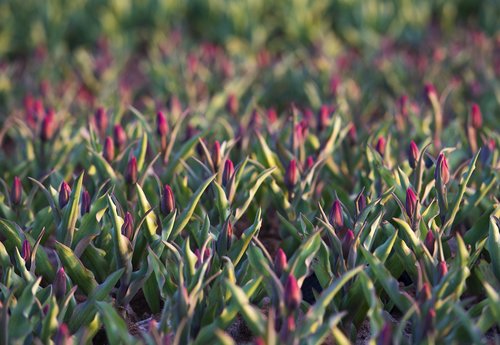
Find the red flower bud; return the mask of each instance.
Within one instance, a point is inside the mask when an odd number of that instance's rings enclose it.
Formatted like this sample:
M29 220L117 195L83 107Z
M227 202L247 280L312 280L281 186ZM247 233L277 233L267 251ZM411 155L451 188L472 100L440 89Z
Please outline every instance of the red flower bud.
M424 332L427 334L431 333L434 329L434 325L436 317L436 312L434 308L432 306L428 311L425 317L424 324Z
M61 209L64 208L69 201L71 190L70 186L64 181L61 184L59 192L59 205Z
M447 274L448 270L446 262L443 260L438 263L438 272L440 280Z
M282 249L278 247L278 249L275 256L274 263L274 269L277 276L280 277L282 274L287 268L287 259L286 255Z
M436 165L435 172L435 180L437 181L441 181L442 184L446 184L449 182L450 176L448 164L448 162L446 158L443 153L441 153L438 158Z
M71 337L70 331L65 323L62 323L59 327L54 338L54 344L57 345L73 345L73 341Z
M124 222L121 228L121 233L130 240L132 238L134 231L134 221L132 215L129 213L131 212L126 212Z
M313 167L315 162L314 163L314 159L313 156L308 156L306 160L306 161L305 165L307 170L313 169L311 168Z
M82 216L89 212L90 210L91 200L89 192L86 190L85 189L82 193L81 200L81 214Z
M234 167L233 163L230 159L226 159L223 172L222 181L222 182L225 187L229 182L234 174Z
M157 114L156 123L157 121L157 134L161 137L166 137L169 131L169 127L165 116L162 111L158 111Z
M273 108L269 108L267 111L267 119L270 125L274 124L277 121L278 117L276 110Z
M420 304L424 304L426 301L430 300L432 296L430 284L428 282L424 282L426 283L423 283L422 288L419 293L419 300Z
M408 187L406 193L406 212L409 218L413 220L414 219L418 204L418 200L416 195L412 188Z
M137 181L137 177L138 173L137 168L137 163L136 156L132 155L129 160L127 166L125 177L126 182L129 184L135 184Z
M409 164L412 169L415 169L419 158L419 151L418 147L414 141L412 140L409 147L408 154L408 158Z
M329 216L329 219L330 223L337 231L342 229L344 226L344 221L341 204L339 200L335 200L333 203Z
M56 275L55 279L52 285L53 291L55 296L57 300L61 300L65 296L67 287L67 284L65 271L63 267L60 267L57 272Z
M116 124L114 127L113 132L113 138L115 146L119 151L122 150L125 145L127 140L126 135L126 134L123 128L120 124Z
M47 142L51 140L53 137L55 130L55 114L53 111L49 111L44 117L42 121L41 130L41 139L43 142Z
M21 255L27 266L29 266L31 262L31 246L28 240L25 239L22 244L22 251Z
M424 241L425 245L430 253L432 256L434 252L435 242L435 238L433 233L432 230L428 230L427 234Z
M471 124L473 128L477 130L481 128L482 126L483 119L482 118L482 114L479 105L475 103L473 103L471 107Z
M379 153L383 158L385 153L386 147L386 141L384 137L382 136L380 136L377 141L375 148L378 153Z
M20 178L17 176L15 176L13 182L12 187L10 193L10 201L12 205L18 205L21 203L22 199L22 184Z
M232 115L234 116L237 115L239 107L239 103L237 98L234 94L230 94L227 100L226 107L227 111Z
M296 160L292 159L290 162L286 171L285 179L285 183L288 189L288 190L292 191L297 182L298 176L298 174Z
M424 89L424 93L428 102L431 103L432 103L432 98L437 99L437 93L436 89L433 84L429 83L426 83Z
M103 157L106 161L111 162L113 161L115 153L114 150L114 144L112 138L108 136L105 140L103 150Z
M357 136L356 125L355 127L354 123L351 123L347 135L348 144L352 146L354 146L357 142Z
M407 104L408 106L408 96L406 95L404 95L399 98L398 103L399 111L402 116L406 118L408 114L408 109Z
M318 132L320 132L324 130L328 126L330 119L330 113L331 115L330 107L326 105L322 105L319 111L318 116Z
M347 260L349 252L352 247L354 243L355 237L354 232L350 229L348 229L342 241L342 250L344 258L345 259Z
M214 166L214 169L217 170L217 168L220 164L221 160L221 149L219 141L216 140L214 143L212 151L212 162Z
M286 282L285 287L284 297L286 306L289 311L295 311L299 307L302 300L302 294L296 279L293 275L289 275Z
M160 206L161 211L164 216L168 216L175 208L175 200L173 192L171 188L167 183L164 187Z
M108 118L106 112L106 111L103 107L99 107L96 111L94 117L95 124L97 129L102 136L105 133L108 126Z

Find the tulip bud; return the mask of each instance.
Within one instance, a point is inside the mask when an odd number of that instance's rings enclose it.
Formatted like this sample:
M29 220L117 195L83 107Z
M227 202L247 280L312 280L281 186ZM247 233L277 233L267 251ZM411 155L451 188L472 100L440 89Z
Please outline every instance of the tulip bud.
M273 108L269 108L267 111L267 117L268 123L272 125L273 124L278 120L278 116L276 110Z
M226 254L232 245L233 235L233 227L229 219L229 217L224 224L221 231L217 239L216 246L217 253L221 256L227 255Z
M295 311L299 307L302 300L302 294L296 279L293 275L289 275L286 282L285 286L285 290L284 294L285 304L287 308L290 312Z
M448 270L446 262L443 260L441 260L438 264L438 272L440 280L447 274Z
M42 121L41 130L41 139L43 142L47 142L51 140L53 137L55 130L55 115L53 111L49 111L44 117Z
M123 128L120 124L116 124L114 127L113 132L113 138L115 146L119 151L123 149L127 141L126 134Z
M377 345L389 345L393 344L393 336L392 325L390 322L386 321L383 326L383 327L377 337L376 344Z
M239 105L237 97L233 94L230 94L227 100L226 107L226 109L231 115L236 116L239 108Z
M157 113L156 123L157 121L157 134L161 137L166 137L169 131L169 127L167 121L163 112L159 111Z
M138 175L137 168L137 162L136 158L133 154L128 162L126 172L125 179L128 184L135 184L137 181L137 173Z
M206 247L203 253L197 248L194 252L197 258L197 263L196 261L195 267L198 268L210 258L211 252L210 248Z
M318 132L322 131L327 127L330 120L330 108L326 105L322 105L319 111L318 118Z
M425 302L430 300L432 296L430 284L428 282L424 282L426 283L423 283L422 288L419 293L419 300L420 304L424 304Z
M266 345L266 344L265 340L261 337L257 337L259 338L255 338L253 342L254 345Z
M115 153L114 150L114 144L112 139L108 136L105 140L103 150L103 156L106 161L111 162L113 161Z
M354 243L355 237L354 232L350 229L348 229L342 240L342 250L344 258L345 259L347 260L349 252L352 247Z
M446 158L443 153L441 153L438 158L437 163L436 161L435 176L436 181L440 181L444 185L448 183L450 178L450 175L448 166L448 162Z
M63 299L66 293L67 285L66 276L65 271L63 267L60 267L57 272L56 275L55 279L52 285L53 291L55 296L57 300L59 300Z
M221 149L219 141L215 140L212 152L212 162L214 166L214 169L217 170L217 168L220 164L221 160Z
M81 214L82 216L89 212L90 210L91 200L89 192L86 190L84 190L82 194L81 201Z
M378 153L383 157L384 157L386 148L386 141L384 137L382 136L380 136L377 141L375 148Z
M70 186L64 181L61 184L59 192L59 205L61 209L64 208L69 201L71 190Z
M163 188L163 192L161 200L160 209L162 213L164 216L168 216L175 208L175 200L173 192L171 188L167 183Z
M69 330L66 324L62 323L57 330L56 334L54 338L54 344L57 345L72 345L73 341Z
M28 240L25 239L22 244L22 257L25 262L27 267L29 267L31 262L31 246Z
M285 179L285 183L289 191L292 191L297 182L298 176L296 160L292 159L290 162L286 171Z
M353 122L352 124L351 122L347 135L348 144L351 146L352 146L356 145L357 141L357 132L356 127Z
M432 100L437 100L437 92L433 84L429 83L427 83L426 85L425 83L424 91L426 98L429 103L431 103L434 101Z
M222 180L223 186L226 186L229 182L234 174L234 167L233 163L230 159L226 159L223 172Z
M360 215L362 211L366 208L367 202L365 195L364 196L363 191L361 191L358 195L355 201L356 205L356 214L359 215Z
M21 203L22 199L22 184L20 178L17 176L15 176L14 179L10 193L10 201L12 205L18 205Z
M409 218L413 220L414 219L418 204L418 200L416 195L412 188L408 187L406 193L406 212Z
M344 226L344 222L341 204L339 200L335 200L333 203L329 216L329 220L331 225L337 230L341 230Z
M262 121L259 113L255 108L252 113L249 125L249 127L254 129L258 131L261 127Z
M474 129L479 130L482 126L483 119L482 118L482 114L479 105L475 103L473 103L471 107L471 124Z
M434 308L432 306L427 312L424 322L424 330L425 334L428 334L434 331L434 325L436 317L436 312Z
M313 156L308 156L306 160L306 161L305 165L307 170L313 169L311 168L313 167L315 162L314 163L314 159Z
M495 143L494 139L491 139L487 141L487 142L481 149L480 155L479 157L480 161L483 166L488 164L495 148Z
M424 241L425 245L427 248L430 254L433 255L434 251L435 243L435 238L433 233L430 229L427 233L427 234Z
M134 221L132 216L130 212L127 211L125 217L124 222L121 227L121 234L131 240L134 232Z
M287 259L286 255L282 249L278 247L278 249L275 256L274 263L274 269L277 276L280 277L282 274L287 268Z
M103 107L99 107L96 111L94 117L95 124L97 129L99 133L104 134L106 131L108 124L108 118L105 110Z
M404 95L400 97L398 101L399 112L402 116L406 118L408 114L408 107L407 109L408 101L408 96L406 95Z
M412 140L409 147L408 154L408 158L409 164L412 169L415 169L419 158L419 151L418 147L414 141Z

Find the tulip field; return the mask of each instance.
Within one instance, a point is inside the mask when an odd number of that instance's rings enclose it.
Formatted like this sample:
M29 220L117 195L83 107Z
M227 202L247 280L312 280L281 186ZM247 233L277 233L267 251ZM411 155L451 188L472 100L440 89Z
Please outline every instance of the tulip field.
M499 2L375 0L318 0L276 1L250 0L134 1L130 0L18 1L0 2L0 345L15 344L268 344L500 344L500 21Z

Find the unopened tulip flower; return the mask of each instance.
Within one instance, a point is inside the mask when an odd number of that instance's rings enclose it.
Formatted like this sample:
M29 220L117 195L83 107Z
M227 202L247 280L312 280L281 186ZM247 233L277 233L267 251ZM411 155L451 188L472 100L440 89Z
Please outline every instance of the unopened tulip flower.
M287 258L285 252L280 248L278 248L278 249L275 256L274 263L274 269L277 276L280 277L282 274L287 268Z
M161 203L160 208L163 215L166 216L170 214L175 208L175 200L173 192L171 188L167 183L163 188L163 192L161 198Z
M121 233L130 240L132 238L134 231L134 223L133 218L130 212L126 212L125 218L121 228Z
M137 162L136 157L132 155L128 162L126 170L125 179L128 184L135 184L137 181L137 177L138 173L137 168Z
M69 202L70 195L71 193L71 189L69 185L64 181L63 181L60 187L59 194L59 205L61 209Z
M163 112L159 111L158 110L156 119L157 129L157 134L161 137L166 137L169 131L169 127L165 116Z
M411 187L408 187L406 193L406 205L405 203L406 208L406 212L409 218L413 220L414 219L418 204L418 199L415 193Z
M101 135L105 133L107 129L108 125L108 118L106 112L106 111L103 107L99 107L96 111L94 117L95 124L97 129Z
M473 103L471 107L471 124L473 128L477 130L481 128L483 123L482 114L479 105L475 103Z
M234 167L233 163L230 159L226 159L223 172L222 181L223 185L225 186L228 184L232 177L234 173Z
M409 164L412 169L415 169L419 158L419 151L418 147L414 141L412 140L409 147L408 154L408 158Z
M63 267L60 267L57 272L56 275L55 279L52 285L52 288L55 296L57 300L61 300L65 296L67 287L67 284L65 271Z
M44 117L42 121L40 134L42 142L47 142L51 140L53 138L55 130L55 114L53 111L49 111Z
M384 137L382 136L380 136L377 141L375 148L378 153L383 157L384 157L386 148L386 141Z
M286 308L290 311L294 311L298 309L302 300L302 294L296 279L293 275L289 275L286 282L285 287L284 296Z
M15 176L12 185L10 193L10 200L13 206L14 205L18 205L21 203L22 199L22 184L20 178L17 176Z
M103 157L106 161L111 162L113 161L115 153L114 144L112 138L108 136L109 137L106 137L103 148Z
M119 151L123 149L126 143L127 139L126 134L123 128L120 124L116 124L114 127L113 132L113 138L115 146Z
M329 220L332 226L337 230L341 230L344 226L344 221L341 204L339 200L335 200L333 203L329 216Z
M435 176L436 181L439 181L444 185L448 183L450 179L450 175L449 171L448 162L444 154L442 153L441 153L438 158L437 163L436 161Z
M91 200L89 192L86 190L85 189L82 193L81 200L81 214L82 216L89 212L90 210Z
M297 164L295 159L292 159L289 164L286 171L285 178L285 182L287 187L289 191L293 190L293 189L296 184L298 179L298 175Z

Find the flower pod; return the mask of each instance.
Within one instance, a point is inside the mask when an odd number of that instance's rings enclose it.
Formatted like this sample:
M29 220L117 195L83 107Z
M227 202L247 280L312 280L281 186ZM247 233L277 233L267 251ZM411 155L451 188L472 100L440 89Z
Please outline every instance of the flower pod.
M130 212L126 212L125 218L121 228L121 232L123 236L127 237L130 241L132 239L134 231L134 221L132 216Z
M471 125L474 129L478 130L482 127L483 121L483 119L481 111L479 106L477 103L473 103L471 107Z
M415 193L411 187L408 187L406 193L406 205L405 203L406 208L406 212L409 218L413 220L415 216L418 204L418 199Z
M386 149L386 141L384 137L382 136L380 136L377 141L376 144L375 148L378 153L383 157L384 157Z
M342 229L344 226L344 221L341 204L339 200L335 200L333 203L329 216L329 219L330 223L337 231Z
M137 162L136 158L133 154L129 159L126 170L125 179L128 184L135 184L137 181L137 177L138 173L137 168Z
M163 192L161 198L160 210L164 216L168 216L175 208L175 200L173 192L171 188L167 183L163 188Z
M113 129L113 140L116 148L120 151L123 149L126 143L127 139L126 134L123 128L120 124L116 124Z
M414 141L412 140L409 147L408 154L408 160L409 164L412 169L415 169L419 158L419 151L418 147Z
M298 177L297 164L295 159L292 159L289 163L285 175L285 183L289 191L292 191L297 182Z
M289 275L286 282L285 287L284 296L285 304L289 312L292 312L298 309L302 300L302 294L296 279L293 275Z
M86 215L84 214L89 213L91 204L91 200L89 192L86 190L85 189L82 193L81 200L81 216Z
M277 276L280 277L282 274L287 268L287 258L285 252L280 248L278 248L278 249L275 256L274 263L274 269Z
M55 130L55 113L51 110L44 116L42 121L40 134L42 142L47 142L51 140L53 138Z
M234 173L234 166L233 162L229 159L226 159L223 172L222 180L223 186L227 186Z
M108 126L108 118L106 112L106 110L102 107L98 107L94 115L94 119L95 123L97 129L101 135L105 133Z
M103 148L103 158L108 162L112 162L114 158L115 152L114 148L114 144L112 138L108 136L109 137L106 137Z
M56 334L54 338L54 344L57 345L73 345L73 341L68 327L65 323L62 323L57 330Z
M220 143L217 139L214 143L212 151L212 157L211 157L213 165L214 170L218 170L217 169L221 162L221 148Z
M426 247L431 255L433 255L434 251L435 242L435 238L433 233L432 230L428 230L427 234L424 241Z
M347 259L350 251L354 243L355 237L354 232L350 229L348 229L344 236L342 240L342 250L345 261Z
M63 267L60 267L56 273L56 276L52 286L54 294L57 300L62 300L66 294L67 284L65 271Z
M169 131L169 127L165 116L163 112L158 110L156 118L157 130L157 134L161 137L166 137Z
M436 182L440 182L444 185L448 183L450 179L450 175L449 171L448 162L444 154L442 153L441 152L436 163L435 174L435 178Z
M70 186L64 181L61 184L59 192L59 206L61 209L64 208L69 201L71 190Z
M21 203L22 199L22 184L20 178L17 176L15 176L12 185L10 193L10 201L12 205L18 205Z

